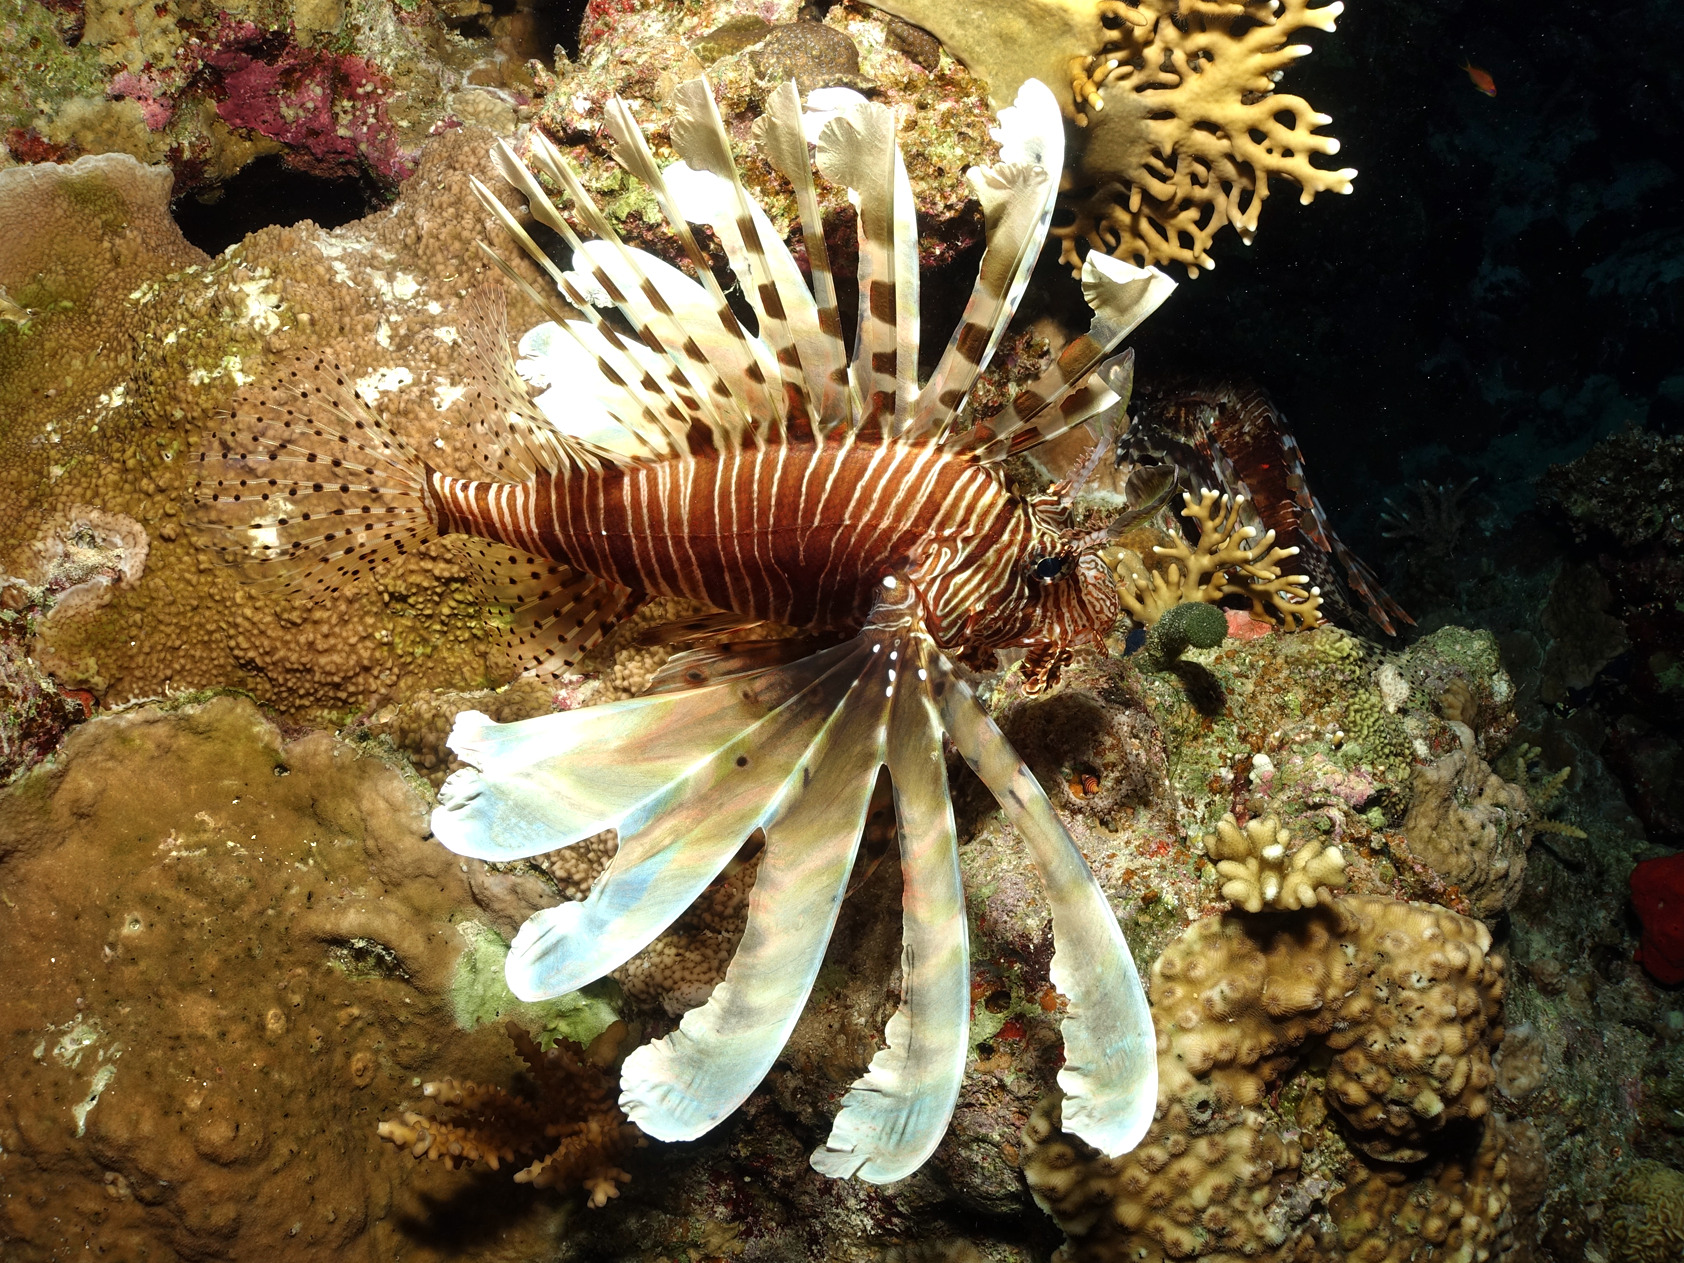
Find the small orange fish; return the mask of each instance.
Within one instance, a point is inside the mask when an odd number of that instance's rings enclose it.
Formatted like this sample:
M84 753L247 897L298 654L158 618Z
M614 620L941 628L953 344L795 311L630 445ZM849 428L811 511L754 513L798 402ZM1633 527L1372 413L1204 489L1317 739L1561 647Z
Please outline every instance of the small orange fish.
M1474 86L1481 92L1489 97L1495 97L1497 93L1496 86L1493 78L1489 72L1472 64L1465 60L1461 67L1468 75Z

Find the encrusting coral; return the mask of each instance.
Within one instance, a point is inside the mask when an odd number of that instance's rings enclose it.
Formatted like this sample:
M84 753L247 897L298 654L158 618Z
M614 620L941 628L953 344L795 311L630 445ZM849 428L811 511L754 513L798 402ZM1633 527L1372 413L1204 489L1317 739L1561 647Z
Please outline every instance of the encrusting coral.
M1141 1147L1121 1159L1099 1159L1057 1130L1055 1107L1040 1108L1026 1128L1023 1170L1036 1197L1070 1234L1061 1261L1181 1258L1296 1260L1478 1260L1497 1257L1507 1205L1501 1135L1488 1124L1491 1050L1500 1040L1505 968L1484 925L1435 906L1348 895L1292 914L1229 914L1198 920L1164 951L1153 969L1150 997L1159 1039L1158 1115ZM1311 1209L1323 1202L1332 1233ZM1326 1125L1330 1110L1344 1119L1341 1129Z
M531 1100L498 1087L450 1078L423 1084L423 1093L448 1111L429 1115L405 1109L397 1120L381 1121L377 1134L420 1158L443 1161L449 1168L483 1162L493 1170L518 1158L533 1158L513 1178L540 1188L583 1186L593 1207L603 1206L631 1176L618 1163L643 1142L640 1131L626 1120L617 1103L618 1082L610 1067L627 1029L617 1022L585 1048L561 1037L545 1050L516 1022L504 1027L530 1071L536 1093Z
M1192 602L1216 604L1228 595L1249 599L1253 616L1282 624L1288 630L1302 630L1319 624L1320 590L1306 587L1308 576L1281 574L1280 564L1297 555L1298 548L1276 548L1274 531L1267 531L1258 539L1256 528L1242 525L1243 498L1229 497L1207 487L1196 499L1184 492L1182 514L1198 528L1197 543L1190 543L1178 535L1165 545L1153 545L1150 552L1163 560L1153 565L1127 545L1126 535L1111 562L1117 579L1122 607L1137 623L1152 626L1177 604Z
M1294 911L1315 906L1331 896L1328 892L1346 885L1346 861L1339 848L1314 838L1291 850L1292 836L1274 815L1248 821L1242 828L1231 812L1218 822L1217 831L1203 838L1204 849L1215 863L1223 896L1248 912L1257 913L1265 908Z
M1308 29L1333 30L1342 3L1311 7L1308 0L1025 0L1007 6L987 0L880 0L880 6L933 32L1005 102L1026 77L1072 84L1064 109L1087 130L1067 204L1075 218L1052 231L1064 240L1063 259L1079 269L1078 240L1143 265L1181 263L1191 275L1215 265L1207 250L1217 232L1231 224L1249 244L1273 175L1295 181L1306 204L1322 191L1350 193L1355 170L1316 167L1311 155L1337 153L1338 141L1316 130L1330 121L1301 98L1275 90L1283 69L1311 50L1294 39Z

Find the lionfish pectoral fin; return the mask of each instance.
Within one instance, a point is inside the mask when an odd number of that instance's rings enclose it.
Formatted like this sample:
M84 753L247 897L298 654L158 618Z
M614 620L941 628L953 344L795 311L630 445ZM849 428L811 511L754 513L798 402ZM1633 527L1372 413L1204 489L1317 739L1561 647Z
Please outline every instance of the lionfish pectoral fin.
M687 1013L674 1033L633 1053L623 1067L621 1104L628 1117L651 1136L666 1140L692 1139L706 1132L741 1104L764 1077L783 1048L817 977L846 889L884 752L886 719L893 693L891 652L879 638L864 636L837 648L859 667L815 740L792 766L763 824L765 845L750 899L744 934L725 976L704 1005Z
M791 667L764 671L746 683L749 688L791 690L782 705L703 759L622 819L620 846L608 869L584 901L535 915L516 936L505 970L512 990L523 997L542 998L563 994L608 973L648 945L690 905L758 829L765 829L772 845L772 818L802 779L813 775L812 765L866 662L861 648L842 646L843 652L824 656L825 668L815 672L812 657ZM668 718L683 728L682 714Z
M694 690L639 698L502 725L471 712L458 717L449 745L469 766L446 780L431 824L439 841L458 854L498 861L545 853L613 828L621 837L609 870L584 902L538 913L517 935L506 968L511 989L524 998L539 999L566 993L603 975L646 946L691 903L768 816L790 772L811 748L859 674L864 650L844 644L783 668Z
M1057 1080L1065 1095L1063 1127L1111 1157L1130 1151L1141 1141L1152 1121L1157 1099L1156 1038L1145 991L1122 931L1101 887L1033 775L946 660L931 654L929 684L940 709L943 727L962 756L1001 804L1010 822L1025 839L1051 905L1055 949L1050 972L1052 986L1069 1001L1062 1027L1065 1059Z
M756 673L793 662L811 654L819 647L811 637L744 641L688 650L675 654L657 671L644 691L643 696L694 688Z
M468 765L445 781L431 822L440 843L461 855L495 861L517 860L564 847L613 827L628 835L680 796L699 766L730 748L733 760L746 754L735 746L755 732L770 733L786 718L825 706L811 691L839 687L825 683L838 663L835 650L807 658L779 673L775 681L760 679L653 697L641 697L499 725L476 711L459 714L447 744Z
M810 1156L813 1167L826 1175L886 1183L912 1175L928 1158L943 1137L958 1096L967 1056L970 1006L968 938L955 825L947 779L940 716L926 683L929 661L939 655L924 637L905 639L905 686L896 690L888 733L887 758L899 828L903 887L902 1001L885 1030L885 1045L846 1096L826 1144Z

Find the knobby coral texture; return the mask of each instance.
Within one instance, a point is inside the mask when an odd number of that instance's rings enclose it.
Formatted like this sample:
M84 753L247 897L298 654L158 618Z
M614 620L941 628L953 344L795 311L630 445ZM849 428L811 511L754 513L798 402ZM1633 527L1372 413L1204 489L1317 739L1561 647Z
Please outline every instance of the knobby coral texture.
M1500 1042L1505 966L1483 924L1431 906L1347 895L1284 916L1254 917L1238 912L1198 920L1160 956L1152 971L1151 997L1159 1044L1159 1109L1141 1148L1121 1160L1105 1160L1059 1132L1056 1105L1038 1111L1025 1130L1024 1171L1037 1198L1070 1233L1063 1259L1226 1258L1353 1260L1405 1257L1438 1261L1500 1259L1507 1242L1507 1189L1502 1133L1490 1116L1491 1052Z

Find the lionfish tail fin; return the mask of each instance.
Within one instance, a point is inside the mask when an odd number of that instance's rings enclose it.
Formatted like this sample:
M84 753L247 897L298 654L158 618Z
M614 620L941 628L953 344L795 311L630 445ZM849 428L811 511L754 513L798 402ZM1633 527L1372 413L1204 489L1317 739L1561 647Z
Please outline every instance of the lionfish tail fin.
M875 618L860 636L790 663L763 649L699 657L705 683L503 726L474 713L459 718L450 746L469 766L446 781L432 825L440 840L457 853L500 861L540 854L614 828L619 851L587 898L534 914L515 937L506 969L511 990L526 999L557 996L600 977L652 942L756 835L764 841L742 938L723 980L671 1035L631 1054L622 1073L622 1107L646 1133L667 1141L699 1137L739 1106L769 1071L805 1006L844 898L879 770L888 766L901 831L904 989L883 1050L846 1098L828 1143L812 1157L818 1170L883 1182L915 1171L939 1143L955 1105L968 1049L969 974L964 907L942 738L950 735L1029 840L1052 901L1055 939L1053 982L1068 999L1066 1089L1079 1133L1112 1153L1137 1141L1156 1097L1152 1029L1139 979L1103 894L1040 788L945 658L910 618Z
M265 563L248 574L255 583L273 583L312 599L326 599L435 535L423 461L383 425L342 368L328 361L299 355L267 381L236 396L227 413L204 436L193 484L197 539L231 564Z

